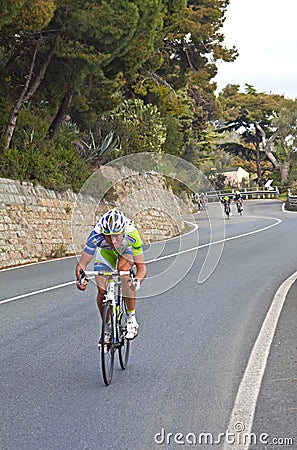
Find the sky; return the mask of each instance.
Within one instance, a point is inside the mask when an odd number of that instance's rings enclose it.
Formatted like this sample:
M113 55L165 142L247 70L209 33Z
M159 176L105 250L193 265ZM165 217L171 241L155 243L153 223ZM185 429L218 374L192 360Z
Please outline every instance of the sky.
M226 63L222 62L218 63L218 74L214 80L218 86L217 92L221 91L227 84L239 84L243 93L245 83L252 85L259 92L263 92L283 95L287 98L293 99L297 98L297 0L230 0L226 15L226 19L222 32L225 36L224 45L228 47L235 46L239 52L239 56L234 62Z

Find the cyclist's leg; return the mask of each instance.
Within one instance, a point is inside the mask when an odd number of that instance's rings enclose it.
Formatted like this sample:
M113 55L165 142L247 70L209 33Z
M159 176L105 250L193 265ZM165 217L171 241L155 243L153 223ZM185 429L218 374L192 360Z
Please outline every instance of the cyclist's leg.
M135 312L136 306L136 291L131 289L129 281L129 277L123 277L122 284L123 297L124 297L127 308L128 313L127 330L127 335L126 335L128 339L132 339L137 336L138 332L138 324L136 318ZM134 263L131 249L127 249L121 256L118 261L118 270L129 270L133 267Z
M95 279L98 291L97 296L97 304L101 317L103 321L101 334L98 345L99 351L102 351L102 346L103 342L106 342L106 336L110 337L111 329L110 325L107 321L108 317L104 317L105 304L104 301L107 288L107 279L103 276L95 276ZM116 256L113 251L108 251L100 248L97 252L94 264L94 271L100 270L107 271L115 269L116 263ZM104 346L104 355L107 351L107 348L108 347ZM109 315L108 311L106 314Z
M103 316L104 306L103 301L105 297L106 291L106 282L107 284L105 277L100 276L96 276L95 279L98 291L97 294L97 304L100 314L101 318ZM95 270L108 270L107 268L102 265L100 265L98 269L98 265Z
M123 296L125 300L128 310L135 310L136 302L136 298L135 291L132 290L129 285L128 281L130 280L129 276L125 276L127 277L123 277L122 284ZM133 266L134 264L133 260L132 251L128 248L119 258L117 266L118 270L122 271L126 271L130 270Z

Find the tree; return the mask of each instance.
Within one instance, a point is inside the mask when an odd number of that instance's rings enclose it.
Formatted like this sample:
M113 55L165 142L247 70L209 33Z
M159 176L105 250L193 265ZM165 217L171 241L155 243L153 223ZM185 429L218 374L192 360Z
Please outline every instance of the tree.
M0 48L1 68L0 125L4 138L5 146L25 153L29 147L21 145L24 134L40 140L40 145L53 152L61 142L69 147L73 145L69 140L68 125L77 129L78 139L86 141L91 134L97 144L117 125L117 133L121 134L122 152L128 152L152 149L169 152L183 156L191 146L195 147L207 125L214 115L215 103L214 95L215 83L210 83L216 72L216 62L220 59L231 61L236 57L236 49L226 49L222 44L224 38L220 31L229 0L89 0L84 2L73 0L16 0L13 4L7 0L0 0L3 10L0 20ZM132 122L130 114L136 104L137 115L144 120ZM40 119L44 127L35 128ZM45 128L47 132L40 139L40 134ZM144 140L136 138L138 131Z
M215 105L214 90L216 86L210 81L216 74L216 62L221 59L231 61L237 57L236 48L228 49L221 45L224 37L219 31L224 21L224 16L229 1L206 0L196 1L177 0L175 1L164 1L166 12L163 22L163 26L159 31L159 45L136 74L130 86L130 95L136 94L146 102L155 104L163 115L168 117L164 120L171 126L176 123L176 130L169 130L178 136L179 129L183 136L175 141L180 147L174 149L165 144L166 151L173 152L181 156L186 150L187 146L192 138L199 140L201 132L207 128L208 121L214 119Z
M143 101L139 99L133 100L126 100L116 109L109 116L113 127L119 136L121 143L121 153L118 155L149 151L160 152L166 139L166 128L158 111L156 106L149 104L146 105Z
M41 46L45 43L46 39L41 35L40 31L51 21L55 8L54 0L31 0L23 2L16 2L16 7L13 12L4 0L4 18L1 23L0 46L2 46L4 53L7 57L5 64L1 71L5 80L4 89L12 101L12 107L8 119L4 136L4 147L8 149L14 132L19 111L23 104L29 101L35 93L44 77L46 71L54 51L56 43L55 39L50 38L51 42L50 47L42 58L40 64L36 63L39 55ZM17 74L19 63L24 61L24 55L26 55L26 66L21 68L23 72L20 79Z
M56 107L56 115L49 125L49 137L53 139L63 123L73 100L78 95L84 94L91 110L92 106L89 98L96 89L96 84L108 79L113 80L118 79L119 72L135 70L146 60L153 46L153 36L161 21L162 0L132 2L127 0L83 2L57 0L56 9L52 0L30 0L21 4L11 24L3 20L1 45L7 58L4 73L5 80L9 80L9 86L6 86L6 96L12 104L12 107L5 133L5 148L10 145L20 107L35 95L43 79L45 83L44 93L46 97L50 91L55 92L50 98L52 104L54 99ZM122 85L110 84L114 89L110 96ZM139 51L140 40L143 40L142 46L146 51ZM50 64L52 77L46 76ZM155 16L154 26L149 26ZM12 11L7 6L7 12ZM24 87L19 91L19 85Z
M296 101L292 101L290 107L291 108L284 108L279 111L272 120L272 125L276 128L274 146L267 155L276 168L280 171L280 179L281 183L285 183L289 177L291 166L292 163L297 150L297 106Z
M251 85L246 85L246 93L239 93L239 86L233 85L228 85L219 96L219 100L221 104L222 120L219 124L218 128L224 132L236 131L240 137L240 142L235 142L231 133L229 142L222 144L226 149L240 156L245 156L247 160L255 159L259 187L263 185L263 169L267 171L267 159L270 163L270 172L274 168L280 170L282 184L288 176L290 155L294 147L292 146L284 148L284 143L288 138L292 134L296 133L296 123L294 128L294 118L291 123L287 118L292 116L292 109L296 108L296 101L286 99L282 96L273 94L259 93ZM281 158L275 151L276 143L283 149ZM287 117L286 123L286 127L280 117Z

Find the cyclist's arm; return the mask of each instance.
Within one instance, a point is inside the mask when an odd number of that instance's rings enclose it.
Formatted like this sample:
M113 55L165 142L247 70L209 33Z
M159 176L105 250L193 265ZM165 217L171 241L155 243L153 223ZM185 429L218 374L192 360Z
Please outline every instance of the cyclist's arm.
M76 276L76 279L79 280L80 276L80 269L83 269L85 272L87 266L92 259L93 257L93 255L91 255L83 251L79 260L76 266L75 272ZM85 286L85 287L87 286L87 282L84 282L86 283L82 286L81 287ZM77 285L79 284L77 280Z
M145 263L143 250L142 246L142 242L138 231L134 228L134 229L130 231L127 235L127 237L131 244L133 260L137 270L135 277L141 282L145 279L146 275L146 267Z
M80 274L80 269L82 269L85 271L87 266L92 259L94 254L96 250L97 244L96 244L98 236L98 233L95 232L94 228L88 237L86 244L83 250L80 258L76 267L75 274L76 272L76 278L79 278Z
M136 255L133 257L135 265L137 270L136 275L135 277L141 282L145 279L146 275L146 267L143 253Z
M91 255L83 251L79 260L76 267L76 275L78 279L79 277L81 268L85 271L88 264L89 264L93 257L93 255Z

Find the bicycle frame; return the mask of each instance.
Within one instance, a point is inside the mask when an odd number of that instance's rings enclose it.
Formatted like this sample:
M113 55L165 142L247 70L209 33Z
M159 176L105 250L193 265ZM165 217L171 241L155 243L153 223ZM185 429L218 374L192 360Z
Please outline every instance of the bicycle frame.
M107 278L107 290L105 298L103 302L104 304L108 301L111 301L112 310L115 320L112 321L113 325L113 340L115 345L119 343L119 332L118 325L120 314L124 311L117 311L117 307L123 308L122 299L122 294L120 286L122 282L120 279L121 276L130 275L131 278L131 271L123 271L111 270L109 271L85 271L86 275L103 276ZM117 299L120 299L118 303Z
M227 203L225 204L224 205L224 210L227 216L229 216L229 215L231 211L231 205Z
M130 340L126 340L126 326L125 322L127 318L126 307L122 294L121 285L122 282L121 277L128 275L132 283L135 277L132 269L128 271L109 270L89 271L84 272L81 268L81 277L85 277L91 275L106 277L107 281L106 293L104 301L104 308L102 320L102 329L100 341L100 348L103 380L107 386L111 383L113 374L114 364L114 356L117 349L119 353L119 360L121 368L125 369L127 365L129 356ZM109 336L105 342L106 327L110 322L112 325Z
M242 215L243 207L242 201L238 200L236 202L237 211L240 215L241 213Z

